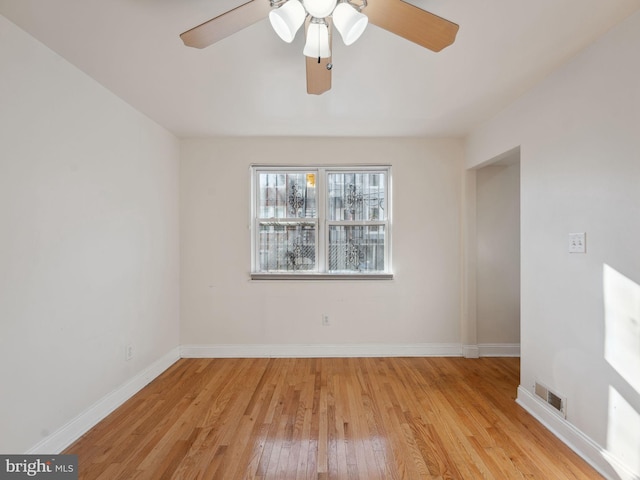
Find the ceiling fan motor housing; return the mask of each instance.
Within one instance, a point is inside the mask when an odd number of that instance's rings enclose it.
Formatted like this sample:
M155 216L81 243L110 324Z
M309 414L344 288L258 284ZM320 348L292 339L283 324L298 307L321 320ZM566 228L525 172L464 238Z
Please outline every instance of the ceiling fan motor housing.
M319 18L324 18L330 16L336 6L336 0L304 0L304 6L306 10L312 17Z

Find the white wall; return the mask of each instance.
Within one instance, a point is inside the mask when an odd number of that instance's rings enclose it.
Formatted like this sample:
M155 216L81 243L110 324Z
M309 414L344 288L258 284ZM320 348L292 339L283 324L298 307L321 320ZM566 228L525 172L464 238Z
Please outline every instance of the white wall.
M179 145L175 138L0 16L0 380L0 453L22 453L44 441L84 411L178 346L179 317L178 168ZM127 362L123 351L127 343L133 344L135 357Z
M521 146L522 284L522 330L521 397L524 403L535 379L541 381L567 398L567 420L585 436L583 444L590 448L593 462L613 462L620 471L627 469L621 479L640 474L640 399L640 368L624 369L609 357L612 350L624 354L626 365L640 366L640 257L637 250L640 243L640 103L640 12L617 27L495 118L476 129L467 143L467 167L476 166L516 146ZM611 305L613 294L607 302L603 293L607 265L627 278L619 297L627 302L626 306ZM569 232L587 232L587 254L567 254ZM626 315L605 315L605 311L617 310ZM609 353L605 354L605 342L610 342ZM623 331L625 335L613 336L614 331ZM606 452L598 460L599 448Z
M186 345L382 345L380 352L409 352L406 346L430 344L453 345L454 352L460 354L461 230L462 147L460 142L451 140L378 139L224 138L207 140L187 140L183 142L181 160L181 344ZM301 164L352 163L389 163L393 169L393 266L395 278L391 281L250 281L250 241L249 222L250 178L249 167L252 163ZM295 353L328 354L339 350L325 350L295 350ZM330 315L331 326L323 327L320 320L323 313Z
M519 160L515 161L507 164L485 166L476 172L476 229L477 253L476 285L477 291L477 344L520 344L520 171Z

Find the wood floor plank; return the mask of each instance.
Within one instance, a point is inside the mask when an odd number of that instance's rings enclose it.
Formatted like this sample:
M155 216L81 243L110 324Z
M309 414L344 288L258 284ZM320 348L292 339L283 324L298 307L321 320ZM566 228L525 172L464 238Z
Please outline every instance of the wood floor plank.
M314 358L306 359L182 359L63 452L78 454L80 480L237 479L276 480L393 480L558 479L598 479L602 477L514 402L519 379L519 360L514 358L475 359L449 358Z

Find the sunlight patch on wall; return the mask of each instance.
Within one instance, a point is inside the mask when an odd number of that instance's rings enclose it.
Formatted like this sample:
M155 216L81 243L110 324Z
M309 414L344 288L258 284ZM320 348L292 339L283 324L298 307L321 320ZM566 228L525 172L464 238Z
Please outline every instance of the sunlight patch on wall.
M634 480L640 477L640 414L629 401L640 399L640 285L605 263L603 271L605 329L605 359L631 388L634 399L625 398L615 387L609 385L609 398L607 436L607 451L603 454L622 480Z
M607 441L607 450L605 457L623 480L632 480L637 479L640 472L640 415L620 394L616 389L609 386L609 407Z
M605 359L629 384L636 392L640 394L640 286L605 263L603 274L605 314Z

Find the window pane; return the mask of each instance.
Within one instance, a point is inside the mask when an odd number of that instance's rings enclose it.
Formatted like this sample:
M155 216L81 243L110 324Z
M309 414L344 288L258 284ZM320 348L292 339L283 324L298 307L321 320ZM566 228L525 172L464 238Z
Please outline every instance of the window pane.
M328 200L329 210L328 215L330 220L338 221L353 220L357 221L386 220L386 195L385 188L386 184L385 173L331 173L327 175L328 187Z
M371 272L383 272L385 268L384 248L385 240L385 227L380 225L372 226L344 226L334 225L329 227L329 271L333 272L348 271Z
M316 172L272 172L258 174L259 182L258 218L315 218L317 214L316 201Z
M284 224L261 222L259 226L259 250L258 255L259 271L264 272L289 271L305 271L316 270L316 247L315 243L316 237L316 224L304 223Z

